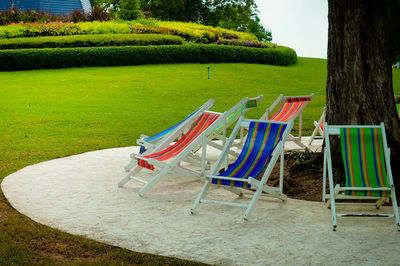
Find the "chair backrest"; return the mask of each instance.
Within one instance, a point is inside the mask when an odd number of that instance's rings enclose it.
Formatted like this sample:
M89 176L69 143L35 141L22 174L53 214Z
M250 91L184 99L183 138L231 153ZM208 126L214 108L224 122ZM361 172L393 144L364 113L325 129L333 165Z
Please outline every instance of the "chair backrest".
M220 117L220 114L205 112L203 112L199 117L192 125L188 132L174 144L160 151L144 156L144 158L151 158L156 159L160 161L164 161L173 157L174 157L181 152L188 146L208 128L212 124Z
M269 116L268 120L271 121L283 122L295 119L310 102L315 94L312 94L308 96L283 96L281 99L281 104L277 111L270 117Z
M329 135L339 135L340 137L342 158L344 166L346 179L345 187L355 187L360 188L367 187L372 188L391 187L392 180L387 169L387 165L386 158L388 151L383 123L379 126L325 126L325 132ZM344 193L348 195L359 196L363 196L386 197L390 196L390 191L352 190L348 190ZM328 137L325 141L329 141Z
M232 108L236 110L230 115L229 115L225 122L221 124L216 128L215 132L219 132L223 130L224 126L228 127L234 123L238 120L240 116L244 116L244 115L250 108L254 108L257 107L259 101L263 100L263 95L259 95L258 97L252 98L245 98L243 99Z
M263 122L259 121L257 122L250 122L248 135L244 146L237 160L226 170L219 176L223 176L247 179L249 177L257 177L267 166L272 154L281 139L288 123ZM245 182L228 180L212 179L212 183L224 185L243 187L251 188L249 183Z

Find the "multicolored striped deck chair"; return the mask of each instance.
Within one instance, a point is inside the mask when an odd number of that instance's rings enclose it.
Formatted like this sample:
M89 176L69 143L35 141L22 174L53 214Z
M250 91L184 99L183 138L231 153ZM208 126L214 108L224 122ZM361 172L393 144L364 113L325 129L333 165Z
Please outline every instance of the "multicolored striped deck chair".
M257 107L259 102L263 99L263 95L260 95L254 98L248 98L247 102L245 101L241 101L233 108L237 110L228 117L224 122L219 125L213 133L209 136L207 144L217 149L222 150L225 145L227 138L227 129L237 122L239 118L244 116L251 108ZM233 151L229 151L230 154L236 157L240 155ZM220 140L222 144L220 144L214 140ZM243 138L243 134L241 134L241 138Z
M142 196L158 182L162 178L169 172L174 171L185 174L192 177L200 178L206 167L206 155L207 139L210 134L233 113L238 109L237 105L222 114L209 111L201 113L192 124L188 131L175 143L177 137L174 133L167 137L154 149L152 153L145 153L141 155L137 155L135 159L137 164L118 184L120 188L132 179L146 184L139 190L139 195ZM202 145L201 168L201 173L196 172L184 167L180 164L184 159L190 156L192 151L196 149L200 145ZM135 175L145 168L156 172L150 181L146 181L136 176ZM249 100L245 97L239 104L241 106ZM158 173L155 168L159 169Z
M247 220L259 197L262 195L275 197L285 201L287 196L283 194L283 173L284 151L284 143L288 136L293 126L293 121L285 122L274 122L259 120L255 120L240 118L225 146L221 156L219 157L210 174L206 176L206 181L195 202L190 212L194 214L200 203L213 203L247 208L244 215L244 219ZM205 196L211 184L220 185L234 193L240 196L244 194L252 194L253 196L248 204L239 203L235 203L227 201L207 200ZM246 127L249 131L242 152L234 163L228 167L228 151L239 131L241 127ZM281 166L279 187L271 187L266 184L275 164L279 156L281 157L280 166ZM225 160L225 171L217 176L217 173ZM265 169L265 171L260 181L256 179ZM255 192L247 189L255 188Z
M292 141L297 144L301 148L305 148L305 145L301 143L302 133L302 112L304 108L308 105L315 95L313 94L305 96L284 96L282 93L277 99L270 107L266 109L266 111L260 119L265 120L279 122L285 122L296 119L299 115L299 132L298 137L293 137L295 136L289 134L288 141ZM280 105L276 112L272 114L273 110L278 106L279 103Z
M311 136L309 141L309 145L311 145L313 141L316 137L317 133L319 133L323 140L324 138L324 127L326 112L326 108L325 106L322 114L318 122L316 121L314 121L314 124L315 128Z
M387 145L384 124L382 123L377 126L332 126L325 122L325 140L326 144L324 156L323 190L322 194L323 201L328 200L328 207L331 207L334 232L337 226L336 217L341 216L368 216L395 217L398 231L400 228L400 221L397 204L390 162L390 150ZM337 184L334 187L329 136L337 135L340 137L342 156L345 172L346 182L344 186ZM336 212L336 206L344 205L348 206L371 205L378 209L387 201L392 200L393 214L365 214L359 213L353 214ZM326 173L328 173L330 194L326 194ZM366 203L365 200L377 200L373 203ZM341 199L346 202L336 202L337 199Z
M396 109L400 120L400 95L396 95L395 94L394 99L395 97Z
M192 124L193 120L189 121L190 119L199 115L203 112L210 109L214 105L214 101L215 100L211 99L208 101L199 108L186 117L186 118L173 126L154 135L150 136L144 135L142 134L140 138L136 141L140 148L140 154L147 152L147 154L151 153L157 145L161 143L164 138L171 134L175 134L178 138L185 134ZM128 171L132 169L136 164L136 160L131 160L131 161L126 167L125 165L125 170ZM133 153L129 156L134 159L137 154Z

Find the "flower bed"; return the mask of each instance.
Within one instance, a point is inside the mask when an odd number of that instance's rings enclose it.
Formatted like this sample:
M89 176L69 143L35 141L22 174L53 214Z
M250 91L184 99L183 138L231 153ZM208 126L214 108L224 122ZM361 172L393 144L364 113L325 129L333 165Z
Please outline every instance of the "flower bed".
M26 23L14 24L0 27L0 39L9 38L49 36L83 35L92 34L125 34L129 33L144 34L150 33L161 34L176 35L181 37L188 41L198 43L214 43L220 38L232 38L242 40L257 41L257 39L253 34L240 32L215 27L201 25L194 23L172 22L165 22L154 20L139 20L127 22L117 21L97 22L99 21L74 23L70 22L31 23Z
M242 46L260 48L272 48L277 47L277 45L270 42L254 41L245 40L235 39L229 39L224 38L216 40L218 41L215 42L220 45L225 45Z

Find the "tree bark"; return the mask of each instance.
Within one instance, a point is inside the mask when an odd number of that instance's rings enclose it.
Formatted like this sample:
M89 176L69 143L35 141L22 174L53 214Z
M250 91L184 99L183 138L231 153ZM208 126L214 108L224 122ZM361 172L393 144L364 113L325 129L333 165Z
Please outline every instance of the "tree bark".
M329 22L328 39L328 72L326 92L327 98L327 106L326 121L332 125L367 125L385 123L386 134L391 152L391 162L397 194L400 192L400 122L395 107L392 79L391 54L388 30L386 1L376 0L329 0L329 9L328 18ZM333 156L340 161L339 146L338 140L331 139L332 148L336 150Z

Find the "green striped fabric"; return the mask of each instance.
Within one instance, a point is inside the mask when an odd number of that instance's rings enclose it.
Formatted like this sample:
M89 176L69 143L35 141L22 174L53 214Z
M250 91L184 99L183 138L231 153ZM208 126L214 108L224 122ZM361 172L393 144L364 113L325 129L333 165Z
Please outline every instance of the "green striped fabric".
M346 177L346 187L369 187L374 188L385 187L389 187L384 154L384 151L381 128L340 128L340 135L342 155ZM346 191L346 195L361 196L390 197L390 191L381 192L383 191L356 191Z
M257 100L249 100L246 104L246 108L252 108L257 107Z

